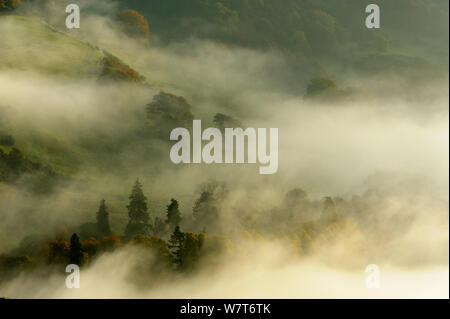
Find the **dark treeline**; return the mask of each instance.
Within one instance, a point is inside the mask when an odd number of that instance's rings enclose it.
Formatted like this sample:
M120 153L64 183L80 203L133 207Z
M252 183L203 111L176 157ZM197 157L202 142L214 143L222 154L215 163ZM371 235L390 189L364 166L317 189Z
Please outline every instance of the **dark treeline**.
M149 19L152 29L165 35L165 39L171 40L193 36L201 36L230 43L255 47L276 47L280 49L307 54L321 54L330 55L352 42L364 47L368 45L372 48L382 52L388 48L390 38L409 32L429 35L433 32L443 33L440 22L448 18L448 2L431 0L415 1L408 0L390 1L377 1L378 5L383 8L383 30L378 33L368 32L363 23L366 3L356 0L345 1L345 5L338 1L325 1L291 0L280 2L260 0L194 0L188 2L181 0L157 1L120 0L124 8L136 9ZM204 27L209 24L209 28Z
M54 234L45 234L26 235L19 246L8 254L0 255L0 280L8 280L23 272L38 272L41 276L53 272L63 274L65 266L71 263L86 267L90 267L98 257L104 254L135 249L141 250L138 254L143 260L136 272L139 278L146 278L150 276L182 272L190 273L198 271L206 261L211 268L218 264L221 256L228 253L232 256L243 249L243 242L267 239L271 241L278 238L300 255L311 254L317 246L323 247L332 242L348 231L356 232L371 220L364 221L363 216L371 216L370 211L378 209L373 200L373 193L368 193L362 197L355 196L350 202L338 197L326 197L320 200L312 200L304 190L297 188L287 192L283 202L279 205L259 214L255 214L251 203L237 209L235 217L239 230L228 227L223 219L222 204L228 200L228 191L223 183L211 181L203 185L192 209L192 216L183 216L180 211L180 204L174 197L170 200L164 213L154 217L149 211L149 203L143 186L138 179L132 188L126 208L128 221L120 232L114 232L111 228L109 220L110 212L106 200L102 199L96 212L92 214L97 221L70 228L63 226ZM156 280L152 277L151 284L141 280L135 281L137 285L153 284Z
M285 57L298 80L304 84L312 77L327 76L347 71L366 76L398 76L405 80L446 76L442 66L448 66L448 28L442 28L449 20L448 0L402 0L394 1L384 0L376 1L382 12L382 28L375 30L367 29L364 22L366 16L365 9L368 4L357 0L348 0L343 4L339 1L292 0L280 1L254 0L176 0L160 1L120 0L118 10L112 18L124 33L141 41L148 46L154 33L161 43L174 43L196 38L209 40L228 46L278 52ZM0 4L0 14L19 14L37 6L41 2L43 7L57 7L60 11L71 1L61 0L50 1L44 0L2 0ZM113 60L105 59L103 75L138 82L143 80L136 71ZM43 18L47 18L44 12L40 12ZM341 71L335 70L339 65ZM64 30L63 24L59 27Z
M123 249L140 248L150 258L143 270L142 276L149 275L155 270L171 272L191 272L197 270L202 261L235 250L242 238L257 239L263 236L290 236L292 246L301 253L308 253L316 240L322 240L337 233L352 223L344 217L352 216L343 211L349 208L343 199L327 197L322 201L311 201L303 190L295 189L287 193L283 204L269 212L269 218L265 217L250 219L244 212L240 218L240 236L236 236L221 219L221 205L227 198L228 192L223 184L212 181L204 184L192 210L192 217L187 215L186 222L179 209L180 203L172 197L163 215L153 217L149 212L149 203L141 183L138 179L132 187L127 208L128 221L121 233L114 233L110 226L109 217L110 213L105 199L101 199L97 212L93 215L97 220L93 223L85 223L70 230L63 225L56 233L49 235L26 235L20 245L9 254L0 255L0 280L7 280L24 271L56 271L62 273L65 266L71 263L88 268L100 255Z
M264 50L275 50L285 55L296 70L309 76L325 75L330 72L329 66L338 63L352 68L354 72L362 74L398 74L422 76L431 68L427 63L448 65L448 59L445 54L438 56L433 53L438 48L448 51L448 28L442 28L443 23L448 23L448 1L434 0L425 0L419 1L407 0L391 1L387 0L377 1L382 10L382 28L375 31L366 28L364 23L366 3L358 0L340 1L289 0L283 1L249 0L198 0L188 1L180 0L158 1L120 0L123 9L135 9L147 19L151 30L164 42L182 41L193 37L206 39L233 46ZM412 48L416 46L421 36L426 55ZM434 73L438 72L439 68L433 68ZM447 50L442 44L447 43Z

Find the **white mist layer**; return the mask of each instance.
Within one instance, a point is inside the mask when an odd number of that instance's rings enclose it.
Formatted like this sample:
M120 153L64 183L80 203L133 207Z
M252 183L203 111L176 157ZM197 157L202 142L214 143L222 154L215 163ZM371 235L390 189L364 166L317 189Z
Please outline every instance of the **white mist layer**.
M55 276L45 281L36 279L30 276L18 278L0 288L0 294L13 298L228 298L379 298L449 298L449 268L444 266L436 266L411 270L380 264L380 288L367 288L366 281L369 274L365 272L366 265L360 264L361 268L350 271L332 267L312 258L294 258L281 246L264 244L256 247L256 252L246 256L234 256L233 260L218 268L185 278L180 275L167 280L164 284L159 284L151 289L138 289L130 283L131 269L139 260L135 252L123 251L103 256L91 267L81 272L79 289L65 287L65 276ZM160 273L153 276L159 280Z

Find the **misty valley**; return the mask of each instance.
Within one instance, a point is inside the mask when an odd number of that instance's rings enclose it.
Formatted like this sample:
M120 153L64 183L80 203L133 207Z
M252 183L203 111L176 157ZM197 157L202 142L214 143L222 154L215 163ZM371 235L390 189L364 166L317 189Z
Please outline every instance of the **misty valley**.
M449 148L448 97L448 1L431 0L378 1L381 18L372 29L365 25L366 4L358 0L324 1L194 0L190 1L80 0L80 27L66 27L68 0L0 0L0 298L327 298L448 298L448 178ZM181 313L214 315L219 310L187 303Z

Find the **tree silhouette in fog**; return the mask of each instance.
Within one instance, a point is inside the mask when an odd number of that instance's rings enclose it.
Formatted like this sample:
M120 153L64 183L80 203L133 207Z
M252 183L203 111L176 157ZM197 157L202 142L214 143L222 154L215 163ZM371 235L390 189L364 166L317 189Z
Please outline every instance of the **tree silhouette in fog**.
M331 197L325 197L324 205L322 213L320 219L320 221L327 224L335 221L338 219L336 211L335 203Z
M71 264L75 264L81 266L82 259L83 257L82 248L79 239L78 235L75 233L71 236L70 243L70 252L69 254L70 258L70 262Z
M171 201L170 205L167 206L167 218L166 222L169 226L171 230L172 229L181 223L181 214L179 210L179 206L178 201L172 198Z
M185 234L181 231L179 226L176 226L174 231L171 236L168 242L168 246L174 259L175 264L179 267L182 263L182 251L183 245L185 238Z
M126 236L131 237L140 234L147 234L149 225L148 223L149 219L149 216L147 204L147 199L143 192L142 188L142 184L137 180L134 185L130 196L129 197L130 202L127 206L129 218L129 221L126 227L125 232Z
M104 199L102 199L99 209L97 213L97 224L99 235L102 237L109 236L113 235L112 234L110 227L109 218L109 214L107 210L106 204Z

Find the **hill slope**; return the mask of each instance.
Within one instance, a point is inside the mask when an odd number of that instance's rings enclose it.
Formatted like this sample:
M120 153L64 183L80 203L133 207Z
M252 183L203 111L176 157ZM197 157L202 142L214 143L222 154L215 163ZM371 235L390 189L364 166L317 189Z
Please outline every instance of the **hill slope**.
M115 57L100 49L56 29L38 17L12 16L1 16L0 21L0 28L3 35L0 44L0 51L2 58L0 69L11 69L37 72L69 78L93 78L106 77L112 79L122 79L137 82L144 80L134 70Z

